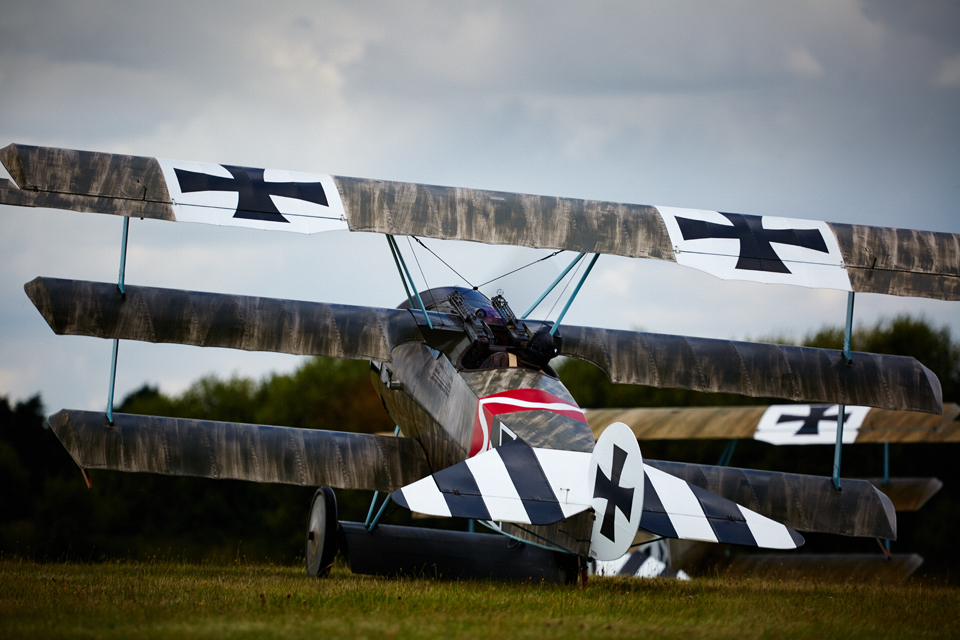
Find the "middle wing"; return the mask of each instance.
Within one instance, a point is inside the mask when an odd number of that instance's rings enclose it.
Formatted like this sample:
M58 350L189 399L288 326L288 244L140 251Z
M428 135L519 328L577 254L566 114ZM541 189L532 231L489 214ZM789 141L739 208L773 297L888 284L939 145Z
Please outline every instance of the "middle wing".
M840 351L802 347L677 336L651 333L563 325L560 354L588 361L604 370L611 382L719 393L733 393L756 397L776 397L800 402L816 397L824 402L936 413L942 413L941 385L936 375L913 358L854 352L850 364Z
M40 277L24 285L29 297L56 334L171 343L358 359L389 361L392 348L404 342L425 340L417 315L408 311L161 289L128 285L122 295L116 285ZM847 365L839 351L586 328L565 326L562 353L586 359L604 367L612 381L814 402L827 402L941 413L942 407L940 384L936 376L913 358L854 353L852 365ZM461 331L452 321L445 321L449 331Z

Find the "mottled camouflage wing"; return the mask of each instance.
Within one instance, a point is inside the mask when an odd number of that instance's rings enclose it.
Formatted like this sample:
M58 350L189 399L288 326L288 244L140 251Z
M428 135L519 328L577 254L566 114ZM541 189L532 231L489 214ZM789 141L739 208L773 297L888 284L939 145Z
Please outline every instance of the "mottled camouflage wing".
M942 413L941 385L937 377L914 358L854 352L850 366L840 351L810 348L593 328L564 325L560 331L563 338L560 353L591 362L604 370L611 382L717 393L732 393L756 397L777 397L799 402L818 402L877 407L889 409Z
M678 261L665 220L698 212L650 206L330 176L331 198L341 201L330 209L330 216L343 216L350 230L547 248ZM17 184L0 184L0 204L48 207L177 221L176 206L171 194L180 188L170 184L158 159L11 144L0 151L0 159ZM829 223L821 223L831 245L835 243L838 254L834 268L842 284L783 280L787 283L905 296L915 296L953 300L960 299L960 234ZM308 229L288 224L269 227L310 232L343 227L323 224ZM734 278L754 279L759 272L741 270Z
M393 347L406 342L423 341L417 322L408 310L374 308L156 288L127 285L123 295L115 284L47 278L37 278L25 285L25 291L54 332L60 335L76 335L166 343L354 359L390 361Z
M313 486L330 486L335 488L392 491L431 473L422 449L413 439L364 434L123 414L114 414L114 424L110 425L104 413L97 412L64 410L49 417L51 427L80 468L101 469Z

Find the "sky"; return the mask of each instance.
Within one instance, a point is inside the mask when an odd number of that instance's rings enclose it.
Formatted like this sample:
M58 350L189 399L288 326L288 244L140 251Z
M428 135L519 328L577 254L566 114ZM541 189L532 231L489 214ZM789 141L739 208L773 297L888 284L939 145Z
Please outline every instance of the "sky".
M960 233L960 4L942 1L655 2L157 2L5 0L0 17L0 146L18 143L433 184ZM132 220L125 280L131 284L375 306L396 306L405 296L384 239L376 234L333 232L313 236ZM0 206L0 394L16 402L40 392L46 408L104 409L109 381L111 346L107 340L54 336L23 292L23 284L39 275L116 282L122 221L112 216ZM786 337L797 340L825 325L842 325L847 301L843 292L719 280L676 264L602 256L565 320L574 324L720 338ZM118 400L146 383L175 394L203 375L254 377L294 370L302 360L293 356L122 342L115 389ZM476 285L551 252L427 239L425 243ZM960 337L960 303L858 293L855 322L870 325L901 313L920 315ZM481 289L491 295L501 287L516 312L523 312L573 256L560 255ZM420 288L462 283L445 265L399 239ZM556 317L555 295L541 308Z

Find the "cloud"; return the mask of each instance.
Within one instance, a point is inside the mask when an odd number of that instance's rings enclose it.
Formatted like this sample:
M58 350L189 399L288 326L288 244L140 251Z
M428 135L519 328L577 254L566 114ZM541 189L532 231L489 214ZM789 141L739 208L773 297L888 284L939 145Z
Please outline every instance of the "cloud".
M811 78L818 77L823 74L823 68L819 61L805 48L792 50L788 56L787 67L790 71L800 76Z
M941 87L956 87L960 86L960 54L947 58L942 61L938 70L933 79L935 85Z

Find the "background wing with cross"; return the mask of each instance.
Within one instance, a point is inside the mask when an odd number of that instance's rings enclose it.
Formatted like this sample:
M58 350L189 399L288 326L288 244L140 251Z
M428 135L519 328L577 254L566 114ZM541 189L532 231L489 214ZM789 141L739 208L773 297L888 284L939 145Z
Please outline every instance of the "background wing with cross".
M627 424L639 440L738 439L757 439L773 444L835 444L838 405L791 404L747 406L639 408L615 409L587 409L585 414L595 436L599 437L610 424L621 422ZM942 415L858 406L845 406L844 443L917 443L960 442L960 405L944 402Z
M11 144L0 151L0 160L14 181L0 181L0 204L56 208L178 221L188 221L310 233L339 229L576 251L671 261L705 271L720 278L952 300L960 300L960 235L954 234L585 200L258 169Z

